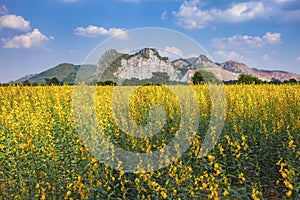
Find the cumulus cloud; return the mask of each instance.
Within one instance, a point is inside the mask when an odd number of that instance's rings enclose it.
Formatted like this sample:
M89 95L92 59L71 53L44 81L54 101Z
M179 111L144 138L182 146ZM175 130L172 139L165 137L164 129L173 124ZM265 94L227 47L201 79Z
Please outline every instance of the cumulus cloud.
M266 32L265 34L260 36L242 35L234 35L229 37L217 38L213 39L213 45L215 48L214 59L220 61L230 60L234 60L240 62L246 63L251 66L257 66L256 61L258 57L262 62L269 62L274 58L269 52L269 50L267 54L264 50L265 49L271 48L271 46L277 45L281 43L281 33L276 33Z
M0 8L0 15L4 15L8 14L8 10L6 6L5 5L1 5Z
M2 47L5 48L23 48L40 47L42 46L51 40L55 38L51 36L49 37L48 37L41 33L38 29L34 29L33 31L22 35L14 36L13 38L9 39L2 39L3 44Z
M231 7L225 10L221 10L215 9L213 13L215 19L218 20L228 22L239 22L248 21L255 18L259 18L263 17L263 13L264 15L266 10L267 9L262 2L243 2L241 3L235 3L231 5Z
M184 56L183 52L179 49L180 48L167 46L166 45L165 49L161 50L158 50L160 55L164 57L167 57L171 59L171 60L176 58L180 58Z
M230 4L230 6L224 9L213 8L204 8L203 6L204 4L199 0L185 0L180 6L178 10L173 12L174 17L177 24L187 29L201 29L207 27L209 24L218 22L221 23L241 23L249 21L258 20L269 20L276 19L277 22L300 22L300 4L298 0L277 0L255 1L250 1L235 3Z
M261 47L265 45L273 45L280 44L281 42L281 34L279 33L275 33L267 32L262 36L258 36L240 35L236 35L229 37L219 38L213 39L213 44L216 48L221 49L226 49L230 47L233 48L243 48L241 49L250 48L256 48Z
M184 1L184 3L180 6L178 11L177 12L173 12L173 15L176 17L177 23L185 28L204 28L211 20L212 22L212 16L210 11L208 10L201 10L201 9L198 5L199 0L194 0L192 1Z
M190 53L184 52L179 48L172 46L167 46L163 49L159 49L158 51L160 55L164 57L168 57L170 60L174 60L180 58L194 58L199 56L199 54L194 53Z
M296 59L299 63L300 61L300 57L299 55Z
M280 44L281 42L281 34L279 33L273 33L267 32L263 37L263 38L265 42L265 43L273 45L274 44Z
M234 3L228 8L224 10L213 8L205 10L201 8L200 0L192 0L190 1L186 1L180 6L178 11L173 12L173 16L174 15L178 24L183 27L189 29L197 28L201 29L206 27L209 23L217 21L218 22L237 23L265 17L265 15L268 9L264 5L262 2L251 2Z
M5 28L15 29L19 30L26 31L30 30L30 22L26 20L21 16L13 15L12 14L8 15L0 16L0 29Z
M231 60L243 62L246 60L245 57L244 57L240 54L234 51L229 51L219 50L214 52L214 56L216 60Z
M114 28L106 29L105 28L92 25L87 26L89 27L77 27L75 30L75 34L81 36L90 37L107 36L111 36L116 37L120 39L125 39L127 38L127 34L125 30L125 29L118 28Z

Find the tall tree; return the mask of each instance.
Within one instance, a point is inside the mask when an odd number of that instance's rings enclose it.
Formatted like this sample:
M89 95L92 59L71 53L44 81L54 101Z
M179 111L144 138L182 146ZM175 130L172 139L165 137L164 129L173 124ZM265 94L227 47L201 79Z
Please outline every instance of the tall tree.
M220 81L221 80L217 79L213 73L208 71L203 70L199 70L195 72L192 78L192 83L195 84L212 83L219 83Z
M237 83L240 84L261 84L264 82L256 77L249 75L245 74L241 74L238 79Z

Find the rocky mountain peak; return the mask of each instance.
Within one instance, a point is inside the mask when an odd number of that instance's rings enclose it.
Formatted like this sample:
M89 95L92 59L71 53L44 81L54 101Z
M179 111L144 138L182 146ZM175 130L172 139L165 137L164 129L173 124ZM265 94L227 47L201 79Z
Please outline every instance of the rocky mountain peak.
M103 73L117 58L123 54L119 53L114 49L111 49L107 51L99 58L97 65L97 68L95 73L94 74L95 77L99 76L98 75Z
M176 80L179 73L181 73L175 70L173 65L171 61L167 58L163 57L161 57L156 49L152 48L145 48L134 54L126 58L122 58L120 62L120 65L113 75L122 79L138 78L139 80L151 78L153 74L151 73L156 72L166 72L170 78L170 80Z
M151 58L156 57L162 60L168 60L168 58L160 56L159 52L154 48L145 48L132 55L132 57L137 56L139 56L145 59L147 59Z
M260 70L255 68L251 68L246 65L246 64L230 60L231 61L227 61L221 64L220 67L230 72L236 73L239 74L246 74L257 77L262 80L265 81L271 81L272 79L276 79L282 81L293 79L300 80L300 75L283 71L273 70L272 71L266 70Z
M197 58L197 62L202 63L214 63L205 55L201 55Z
M55 77L60 81L66 81L69 83L74 83L75 79L80 80L85 80L90 79L91 81L120 80L132 79L133 78L142 80L147 79L151 79L155 72L161 72L168 75L169 79L172 81L189 82L195 71L200 69L211 72L220 80L225 81L237 80L240 74L246 74L257 77L264 81L270 81L274 79L282 81L293 79L300 81L300 75L293 73L275 70L264 70L248 67L246 64L230 60L223 63L216 64L206 56L202 55L186 59L184 58L180 58L171 62L169 58L160 56L159 52L153 48L144 48L134 54L126 54L120 53L113 49L106 51L99 59L97 65L82 65L78 66L65 63L35 75L29 75L14 82L23 82L28 80L30 82L43 82L46 78L50 79Z
M221 67L226 70L236 73L247 73L249 69L244 63L243 63L238 62L230 60L228 61L227 61L221 64Z
M218 66L205 55L201 55L197 57L194 57L186 59L185 60L192 65L192 68L191 69L209 68L217 68Z

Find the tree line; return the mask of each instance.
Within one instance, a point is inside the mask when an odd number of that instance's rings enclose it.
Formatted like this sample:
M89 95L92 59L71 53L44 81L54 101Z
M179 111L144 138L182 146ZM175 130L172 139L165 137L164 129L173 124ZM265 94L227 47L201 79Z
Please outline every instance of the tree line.
M199 70L195 72L192 78L192 82L194 85L198 84L211 83L215 83L234 84L300 84L300 81L298 81L295 79L291 79L283 81L283 82L277 79L272 78L270 82L260 80L258 77L253 76L245 74L243 74L239 75L238 80L225 81L221 81L215 77L216 76L212 73L204 70Z
M194 74L191 79L191 83L195 85L200 84L212 83L215 84L221 84L219 83L230 84L300 84L300 82L295 79L291 79L283 81L283 82L277 79L273 78L270 82L260 80L259 78L249 75L245 74L241 74L238 78L238 80L225 81L221 81L215 77L214 73L203 70L197 70ZM136 78L126 79L120 84L126 86L150 85L160 85L189 84L187 83L178 82L174 81L170 81L169 75L165 72L153 72L151 78L141 80ZM52 79L46 78L43 83L32 83L27 80L19 83L12 83L0 84L0 86L16 85L29 86L36 86L40 85L44 86L59 85L74 85L73 83L61 82L56 77L50 78ZM107 80L103 81L95 81L90 83L90 85L107 86L115 86L118 84L111 80Z

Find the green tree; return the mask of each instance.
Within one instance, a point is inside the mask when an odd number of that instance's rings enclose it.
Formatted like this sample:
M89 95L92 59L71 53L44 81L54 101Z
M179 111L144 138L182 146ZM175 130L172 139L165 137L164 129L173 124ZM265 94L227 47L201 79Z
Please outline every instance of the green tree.
M106 80L108 81L103 81L105 82L101 81L97 82L97 85L100 86L115 86L116 84L116 83L110 80Z
M47 78L45 79L46 85L60 85L60 81L55 77L50 79Z
M241 74L238 79L237 83L240 84L261 84L264 82L256 77L249 75L245 74Z
M100 86L104 86L104 82L100 81L96 83L98 84L96 85Z
M115 86L117 84L111 80L108 80L104 82L104 85Z
M289 79L289 83L297 83L297 80L295 79Z
M133 86L140 85L141 84L141 80L140 80L136 78L132 78L130 79L125 79L122 84L123 85L129 86Z
M275 84L281 84L282 82L278 79L272 78L270 82L268 83Z
M169 75L165 72L153 72L152 75L153 76L149 79L150 83L158 84L161 85L169 83L170 79Z
M214 83L220 83L220 80L216 78L214 74L211 72L203 70L199 70L195 72L192 78L192 83L195 84Z
M65 82L69 84L74 84L75 83L75 79L76 79L77 74L75 71L70 73L63 79L63 82Z

